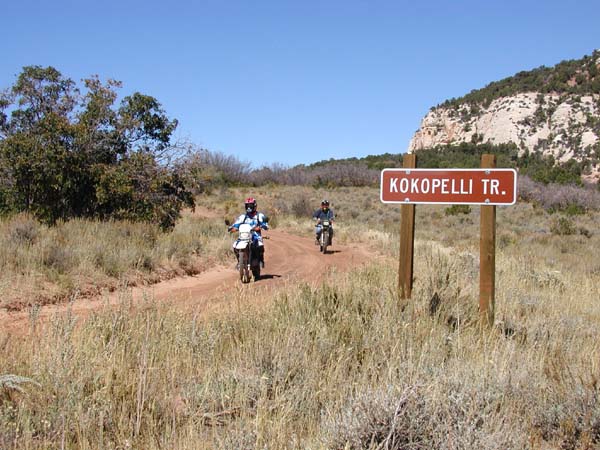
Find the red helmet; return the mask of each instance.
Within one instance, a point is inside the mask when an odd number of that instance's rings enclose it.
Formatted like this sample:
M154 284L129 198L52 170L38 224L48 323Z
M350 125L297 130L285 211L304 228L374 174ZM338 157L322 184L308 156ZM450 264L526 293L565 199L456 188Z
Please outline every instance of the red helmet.
M248 214L252 213L256 211L257 204L256 200L252 197L250 197L245 200L244 204L246 211Z

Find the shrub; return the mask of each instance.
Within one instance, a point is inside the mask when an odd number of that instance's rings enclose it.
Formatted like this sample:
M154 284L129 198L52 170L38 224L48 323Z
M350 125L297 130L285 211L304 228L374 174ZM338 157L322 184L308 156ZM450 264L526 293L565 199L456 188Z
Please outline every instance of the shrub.
M570 215L580 214L587 211L600 209L600 193L590 187L582 187L571 185L564 185L552 183L546 184L534 181L527 176L519 176L518 181L519 198L539 205L547 211L552 213L557 211L564 212Z
M590 238L592 237L592 234L587 228L583 227L579 227L578 229L578 233L583 236L589 239Z
M194 208L194 201L192 195L186 188L183 181L179 175L161 167L151 155L138 153L124 159L117 165L105 167L99 170L96 191L97 203L96 207L98 215L102 218L114 218L123 220L142 221L158 224L164 230L172 229L180 215L181 209L185 206Z
M35 242L39 234L39 226L37 222L29 216L23 214L23 216L16 217L9 230L9 236L11 241L21 244L31 245Z
M59 273L64 274L77 264L75 256L72 251L64 245L54 243L51 245L43 257L43 264L48 267L55 269Z
M312 217L313 209L311 205L311 202L307 195L302 194L293 202L291 206L291 210L295 217L299 218L308 217Z
M453 216L461 214L470 214L471 212L471 207L468 205L453 205L445 209L445 215L448 216Z
M561 236L572 235L577 233L577 229L574 224L571 220L565 217L561 217L552 223L550 229L553 234Z

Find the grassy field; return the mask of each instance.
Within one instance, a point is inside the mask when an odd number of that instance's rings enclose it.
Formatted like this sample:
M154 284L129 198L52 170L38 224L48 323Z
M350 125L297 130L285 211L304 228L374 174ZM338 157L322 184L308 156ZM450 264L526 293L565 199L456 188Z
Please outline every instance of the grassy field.
M104 290L113 290L120 286L151 283L181 275L193 275L221 262L228 256L230 240L224 232L224 226L216 221L200 217L188 212L178 223L172 233L163 233L156 227L147 224L123 222L101 222L85 220L74 220L49 228L24 215L0 221L0 307L19 309L30 304L47 304L98 294Z
M65 276L100 271L90 248L101 247L108 253L135 253L145 247L155 263L139 268L140 256L123 259L122 271L103 274L115 283L140 271L151 280L164 267L183 268L166 248L187 248L189 242L202 243L191 253L216 263L227 250L228 237L221 238L223 218L239 213L240 198L253 194L278 228L311 236L310 214L324 196L330 200L338 215L337 240L362 242L382 255L367 266L348 273L331 272L320 287L299 283L274 293L268 302L257 302L251 289L239 290L229 302L229 310L209 318L179 311L151 300L133 311L125 295L121 308L101 311L82 324L67 314L24 338L0 334L0 448L205 449L219 448L320 449L591 449L600 448L600 268L597 212L572 217L549 214L526 203L498 209L496 326L483 332L477 322L479 207L465 214L447 214L444 206L417 207L414 292L411 301L403 302L396 297L399 208L379 203L377 190L343 188L331 191L296 188L259 189L254 191L224 190L199 200L200 209L211 212L210 220L188 214L170 235L157 235L150 246L143 237L143 225L69 223L48 231L22 218L2 222L2 242L13 245L2 274L2 289L18 289L37 277L56 284L43 253L62 235L68 244L60 247L75 258ZM20 244L20 227L36 229L35 238ZM212 230L206 237L197 228Z

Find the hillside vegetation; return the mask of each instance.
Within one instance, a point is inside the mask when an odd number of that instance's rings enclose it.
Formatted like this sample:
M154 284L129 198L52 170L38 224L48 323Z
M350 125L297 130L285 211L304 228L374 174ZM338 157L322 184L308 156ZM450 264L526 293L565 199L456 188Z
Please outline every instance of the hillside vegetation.
M488 152L497 156L497 167L513 167L519 170L519 194L522 199L533 203L549 211L567 211L575 213L600 209L600 191L597 185L584 184L581 177L586 165L573 160L566 163L558 163L551 157L542 156L538 153L520 152L515 144L486 144L463 143L455 146L442 146L418 151L417 166L421 168L480 168L481 155ZM293 167L276 166L254 169L236 158L202 150L183 160L182 167L186 179L193 180L197 193L209 193L224 186L245 186L273 188L277 186L305 186L320 189L333 189L343 187L378 186L382 168L402 167L402 154L371 155L363 158L333 159L321 161L310 165L300 165Z
M197 192L208 192L223 185L228 186L250 185L254 186L277 185L300 185L316 187L377 186L379 182L381 169L402 167L403 155L389 153L358 158L334 159L324 160L308 165L299 165L291 167L276 165L262 167L257 169L232 156L227 156L205 150L198 150L180 161L181 171L186 174L185 178L191 181ZM571 184L582 186L582 176L586 168L586 163L573 160L563 163L556 161L553 157L540 154L520 151L515 144L502 144L462 143L458 145L443 145L417 151L417 164L418 168L480 168L481 155L485 153L497 155L497 167L510 167L518 169L520 174L529 176L533 181L566 185Z
M504 97L510 97L516 94L530 92L566 94L600 94L600 50L594 50L591 55L578 59L563 61L552 67L542 66L529 71L522 71L512 76L498 81L492 82L483 88L474 90L464 96L448 100L437 106L448 107L456 107L464 103L476 105L488 106L493 100Z

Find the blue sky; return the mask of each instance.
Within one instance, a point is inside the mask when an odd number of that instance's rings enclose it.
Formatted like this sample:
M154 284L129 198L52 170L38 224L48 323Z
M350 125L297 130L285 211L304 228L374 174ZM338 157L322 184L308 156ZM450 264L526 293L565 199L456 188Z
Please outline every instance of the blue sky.
M430 107L517 72L587 55L600 46L600 3L596 0L576 1L466 1L434 0L429 2L332 0L276 1L199 1L64 1L6 1L2 4L0 71L0 89L11 86L24 65L53 66L76 81L94 74L123 81L122 96L137 91L157 97L170 117L179 119L178 136L210 150L231 154L257 166L274 163L289 165L314 162L323 159L405 152L410 139Z

